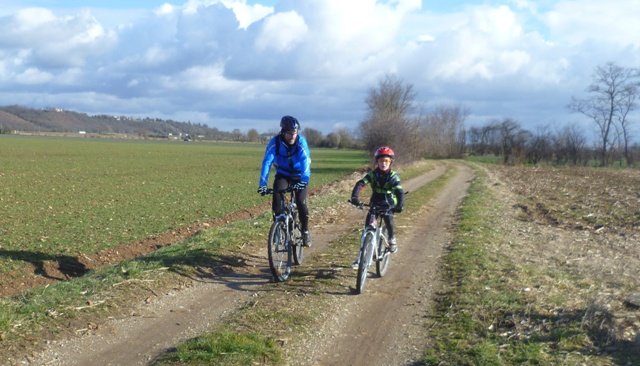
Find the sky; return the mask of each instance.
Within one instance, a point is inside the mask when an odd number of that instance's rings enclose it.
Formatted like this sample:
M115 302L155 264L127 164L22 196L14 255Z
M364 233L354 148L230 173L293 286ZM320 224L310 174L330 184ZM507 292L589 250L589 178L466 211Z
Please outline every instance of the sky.
M276 131L281 115L293 115L299 119L303 128L311 127L326 133L343 128L355 130L367 114L366 96L385 76L392 75L415 91L414 113L423 115L441 106L462 106L469 111L467 126L480 125L510 117L529 130L578 124L591 134L595 128L586 118L567 109L572 97L584 98L596 67L612 62L624 67L640 67L640 0L486 0L464 1L442 0L205 0L148 1L0 0L0 105L20 105L37 108L57 107L86 113L160 118L201 123L226 131L256 129L260 132Z

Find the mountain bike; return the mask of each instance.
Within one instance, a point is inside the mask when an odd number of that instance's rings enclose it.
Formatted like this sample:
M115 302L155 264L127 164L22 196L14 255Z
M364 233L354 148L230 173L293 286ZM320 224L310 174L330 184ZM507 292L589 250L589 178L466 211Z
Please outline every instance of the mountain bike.
M276 282L282 282L287 280L291 273L292 264L298 265L302 263L304 258L304 251L301 228L295 197L296 191L290 186L276 193L290 193L288 199L286 194L282 195L284 201L282 207L284 207L284 212L276 216L270 228L267 247L269 264L273 277ZM268 189L266 194L274 194L274 189Z
M375 261L376 269L376 274L380 277L384 276L388 268L391 257L387 234L387 229L382 216L388 215L393 209L387 206L373 206L362 203L355 206L361 209L364 207L369 207L369 213L373 214L373 219L364 228L360 240L359 262L357 274L356 290L359 295L364 291L365 285L368 275L368 269Z

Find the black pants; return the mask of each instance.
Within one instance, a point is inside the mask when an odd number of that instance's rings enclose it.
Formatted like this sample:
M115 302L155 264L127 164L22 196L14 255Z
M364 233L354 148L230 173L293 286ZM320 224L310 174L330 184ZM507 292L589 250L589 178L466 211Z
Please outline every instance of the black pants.
M382 215L382 217L386 226L389 239L394 237L394 217L392 213L390 213L386 215ZM366 217L365 225L369 225L373 223L374 220L375 222L375 217L372 213L368 213Z
M279 194L274 192L286 189L291 184L299 182L299 179L295 179L279 175L276 175L274 181L273 187L274 191L272 205L272 210L276 216L284 211L282 204L284 197L284 193ZM295 193L296 204L298 209L301 226L303 232L308 230L308 209L306 200L307 196L307 186L303 190L297 191Z

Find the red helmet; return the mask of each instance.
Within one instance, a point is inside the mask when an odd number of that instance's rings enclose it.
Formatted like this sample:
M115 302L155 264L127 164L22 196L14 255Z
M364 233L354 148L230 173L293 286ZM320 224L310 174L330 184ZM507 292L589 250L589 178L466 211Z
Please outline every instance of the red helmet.
M392 159L394 159L395 155L394 151L389 147L387 146L382 146L384 147L380 147L375 151L374 156L375 160L383 156L387 156L391 158Z

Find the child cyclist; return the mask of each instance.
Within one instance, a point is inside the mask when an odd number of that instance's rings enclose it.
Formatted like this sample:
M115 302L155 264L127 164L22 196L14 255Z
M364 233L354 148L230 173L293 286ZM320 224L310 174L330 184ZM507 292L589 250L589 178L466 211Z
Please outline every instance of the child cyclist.
M381 206L391 208L391 212L383 217L388 232L390 249L393 254L397 251L397 244L394 229L393 213L401 213L404 203L404 193L401 184L399 175L390 168L395 157L394 151L388 146L378 147L374 154L375 164L375 169L370 172L356 183L351 194L351 203L358 206L362 204L359 198L359 193L367 184L371 184L372 194L370 201L371 205ZM366 218L365 225L370 224L375 218L372 213L368 213ZM359 256L353 265L357 267Z

